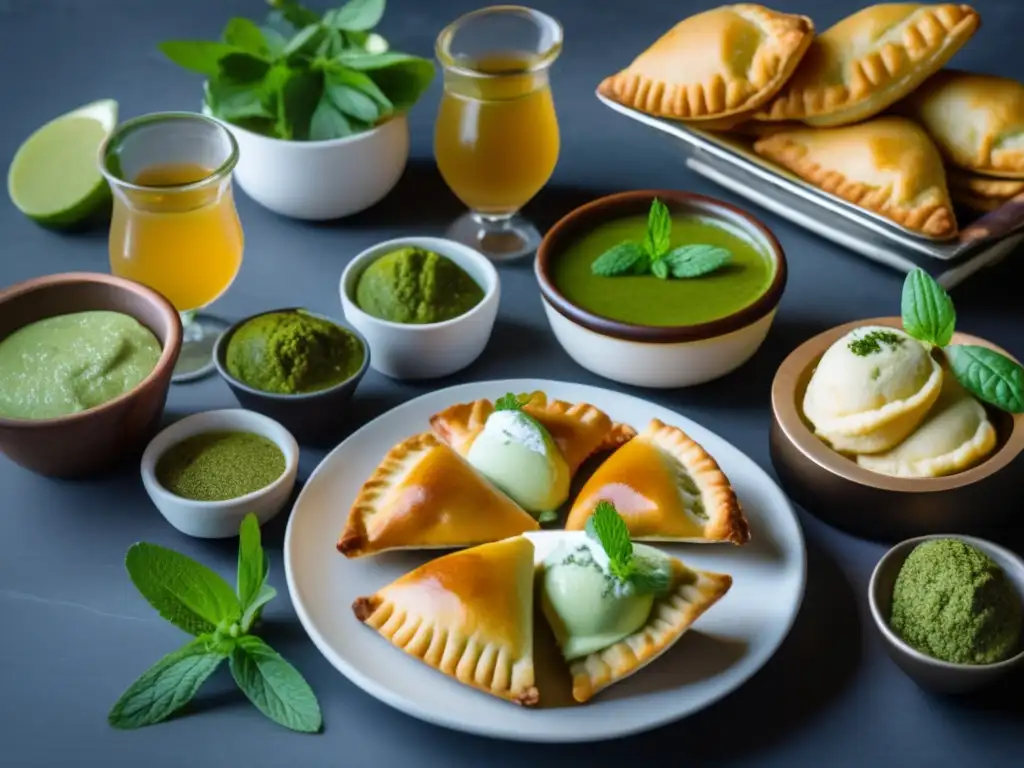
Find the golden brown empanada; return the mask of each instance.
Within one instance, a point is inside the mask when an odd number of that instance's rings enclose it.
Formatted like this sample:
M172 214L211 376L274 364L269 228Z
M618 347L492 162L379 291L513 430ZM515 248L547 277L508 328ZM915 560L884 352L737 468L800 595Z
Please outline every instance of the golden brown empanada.
M950 200L941 156L924 130L907 118L886 115L858 125L824 129L808 128L774 134L756 141L753 147L757 153L795 173L799 177L840 198L893 220L906 228L939 238L951 238L957 233L957 224Z
M945 69L931 78L900 105L900 111L916 120L927 130L946 159L956 166L979 173L1008 178L1024 178L1024 84L1008 78Z
M551 435L569 466L570 472L574 474L588 457L600 450L613 450L631 439L637 432L628 425L614 423L605 413L593 406L585 403L574 404L558 400L548 400L546 393L532 392L522 408L543 425ZM429 422L435 434L465 457L494 409L493 401L481 399L473 402L454 405L432 416Z
M1002 206L1011 199L1024 192L1024 179L1001 179L975 174L958 168L947 168L946 172L950 195L954 202L978 212L990 212Z
M762 120L799 120L818 127L847 125L872 117L908 94L945 64L956 51L974 34L980 23L979 15L969 6L958 4L907 4L873 5L847 17L816 37L794 73L781 90L755 117Z
M431 560L368 597L356 598L352 607L356 617L398 647L459 682L495 696L525 706L534 706L540 701L535 682L533 650L534 546L526 537L518 536L453 553Z
M392 448L370 478L363 485L353 504L336 548L347 557L354 558L393 549L429 549L464 547L502 539L539 528L537 521L486 480L450 447L428 432L410 438Z
M638 540L688 541L702 543L726 541L739 545L749 542L750 534L748 523L730 483L715 461L704 449L681 430L654 419L646 429L614 453L597 469L581 490L568 516L565 530L584 530L587 520L601 501L611 502L626 522L632 538Z
M813 23L806 17L776 12L757 4L735 4L709 10L680 21L622 71L605 79L598 88L601 94L619 103L655 116L690 121L700 121L704 128L727 127L762 105L775 94L794 70L813 39Z

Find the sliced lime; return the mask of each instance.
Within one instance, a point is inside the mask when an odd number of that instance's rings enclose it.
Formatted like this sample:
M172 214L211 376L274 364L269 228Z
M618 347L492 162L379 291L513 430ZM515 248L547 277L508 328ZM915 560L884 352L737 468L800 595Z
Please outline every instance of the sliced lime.
M59 228L72 227L83 223L106 208L110 199L110 190L98 167L98 153L101 145L117 125L118 105L115 100L99 100L56 118L35 131L18 149L8 170L8 191L14 205L26 216L43 226Z

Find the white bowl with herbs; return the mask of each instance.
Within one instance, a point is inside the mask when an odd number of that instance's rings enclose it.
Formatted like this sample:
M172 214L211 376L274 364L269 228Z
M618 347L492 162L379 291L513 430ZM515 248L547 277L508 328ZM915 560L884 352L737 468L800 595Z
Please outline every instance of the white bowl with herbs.
M281 215L308 220L329 220L351 215L374 205L394 187L405 169L409 152L409 134L406 114L430 84L436 71L431 60L390 50L386 41L372 31L384 13L384 0L355 0L319 15L294 3L276 1L269 3L276 8L263 27L244 17L230 19L219 41L166 41L159 49L177 65L205 76L203 112L225 123L239 144L240 158L234 174L240 187L258 203Z

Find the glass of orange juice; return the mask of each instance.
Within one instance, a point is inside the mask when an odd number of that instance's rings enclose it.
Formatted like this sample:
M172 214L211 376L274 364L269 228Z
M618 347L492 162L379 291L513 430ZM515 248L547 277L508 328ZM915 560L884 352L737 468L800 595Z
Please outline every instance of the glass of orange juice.
M215 120L196 113L156 113L122 123L100 150L100 166L112 189L114 201L109 239L110 264L113 274L144 284L163 294L181 313L184 330L182 349L171 381L182 382L206 375L214 370L212 348L226 324L217 318L197 313L227 291L241 267L244 237L233 199L231 180L239 149L229 130Z
M452 192L470 209L451 226L447 236L476 248L496 262L517 258L535 251L540 239L539 231L519 214L520 209L544 187L556 167L560 147L559 128L549 84L549 70L562 48L562 28L556 20L536 10L517 6L495 6L465 14L443 30L436 41L436 53L444 71L444 90L435 128L435 154L439 171Z

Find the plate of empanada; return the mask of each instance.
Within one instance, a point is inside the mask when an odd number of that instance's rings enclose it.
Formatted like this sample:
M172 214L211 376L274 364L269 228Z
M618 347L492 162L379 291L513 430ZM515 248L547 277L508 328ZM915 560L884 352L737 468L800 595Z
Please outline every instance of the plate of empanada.
M307 481L290 517L284 548L288 587L302 624L327 660L369 694L424 721L481 735L529 741L570 742L599 740L639 732L696 712L740 686L770 658L789 631L802 599L805 576L804 541L791 505L767 474L729 443L677 413L637 398L597 388L544 380L466 383L403 403L357 431L328 455Z

